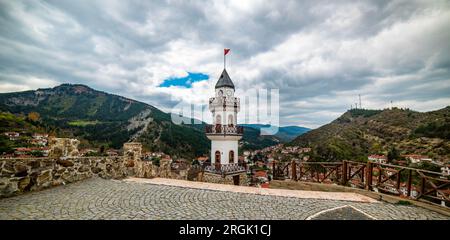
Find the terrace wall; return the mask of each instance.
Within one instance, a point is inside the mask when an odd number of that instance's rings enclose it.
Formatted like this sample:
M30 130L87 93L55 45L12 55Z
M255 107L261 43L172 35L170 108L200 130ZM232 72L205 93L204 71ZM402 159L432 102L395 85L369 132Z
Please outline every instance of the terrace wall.
M137 160L133 154L124 156L110 157L78 157L56 158L24 158L0 159L0 198L13 196L28 192L32 192L59 185L63 185L93 177L100 177L106 179L121 179L129 176L147 178L159 177L186 180L202 181L201 172L198 168L187 167L182 169L171 169L171 160L161 160L159 166L154 165L152 162L148 161Z

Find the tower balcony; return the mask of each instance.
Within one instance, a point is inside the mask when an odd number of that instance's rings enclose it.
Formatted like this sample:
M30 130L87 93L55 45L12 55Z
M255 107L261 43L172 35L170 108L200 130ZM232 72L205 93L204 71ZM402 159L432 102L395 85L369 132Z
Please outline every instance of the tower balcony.
M242 173L247 171L245 167L240 165L236 163L231 163L233 164L217 164L213 166L206 166L204 169L205 173L206 172L223 175L228 175Z
M229 135L243 135L244 130L243 126L228 125L224 125L218 124L216 125L207 125L205 126L205 130L206 134Z

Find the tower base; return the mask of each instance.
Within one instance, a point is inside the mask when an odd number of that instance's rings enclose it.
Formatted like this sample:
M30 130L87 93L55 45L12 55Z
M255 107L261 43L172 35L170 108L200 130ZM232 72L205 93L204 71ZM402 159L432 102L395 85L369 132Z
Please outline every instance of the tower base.
M233 185L248 186L247 174L245 172L241 173L226 175L225 176L217 174L212 173L204 172L202 178L202 182L214 183L223 184Z

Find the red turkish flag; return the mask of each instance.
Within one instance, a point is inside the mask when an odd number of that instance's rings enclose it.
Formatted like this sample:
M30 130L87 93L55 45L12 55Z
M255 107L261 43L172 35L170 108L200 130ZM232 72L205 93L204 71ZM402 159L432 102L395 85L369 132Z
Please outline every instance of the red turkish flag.
M227 55L230 50L231 49L224 49L224 55Z

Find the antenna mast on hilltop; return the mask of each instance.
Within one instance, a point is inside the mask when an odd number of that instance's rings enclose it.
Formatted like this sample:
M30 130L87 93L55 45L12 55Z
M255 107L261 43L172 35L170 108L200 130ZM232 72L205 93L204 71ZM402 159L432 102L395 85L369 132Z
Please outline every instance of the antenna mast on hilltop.
M362 109L361 102L361 95L359 93L359 105L360 109Z

